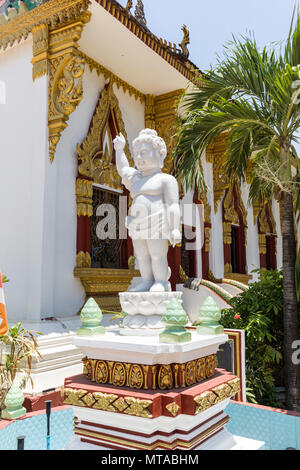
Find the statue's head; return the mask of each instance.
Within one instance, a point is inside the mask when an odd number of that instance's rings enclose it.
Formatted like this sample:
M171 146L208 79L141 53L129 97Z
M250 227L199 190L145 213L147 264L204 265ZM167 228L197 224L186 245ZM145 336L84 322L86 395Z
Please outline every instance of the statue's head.
M134 140L133 144L134 160L136 168L141 171L146 171L163 168L165 157L166 159L167 151L166 145L163 139L159 137L156 131L152 129L145 129L140 132L138 137Z

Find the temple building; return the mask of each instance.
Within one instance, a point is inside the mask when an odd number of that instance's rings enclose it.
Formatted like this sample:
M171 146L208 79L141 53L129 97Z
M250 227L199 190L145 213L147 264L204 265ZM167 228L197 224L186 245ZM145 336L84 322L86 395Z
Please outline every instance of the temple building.
M16 1L0 0L0 77L2 96L0 107L1 137L0 166L0 269L11 281L5 285L9 321L22 320L33 323L47 317L70 317L76 315L88 297L94 297L104 311L119 311L118 293L126 290L133 277L138 275L131 240L120 236L119 214L123 211L126 193L116 169L113 139L121 132L127 140L126 155L132 163L132 142L142 128L153 128L167 142L168 152L164 170L172 173L178 116L181 111L180 98L187 87L193 84L202 73L188 58L189 33L185 25L182 29L182 44L174 44L155 36L148 28L142 2L121 6L116 0L32 0ZM204 243L193 250L185 249L194 234L194 218L186 211L182 217L183 237L181 245L169 249L169 263L172 270L171 282L174 288L188 278L196 277L218 285L223 280L246 283L257 277L250 272L258 268L279 268L282 262L280 208L277 200L263 207L248 205L249 184L230 185L222 169L227 142L225 137L212 144L200 159L208 190L204 193L181 193L183 204L203 205L204 229ZM98 211L101 204L112 204L116 211L117 236L100 240L97 234L97 226L105 214Z

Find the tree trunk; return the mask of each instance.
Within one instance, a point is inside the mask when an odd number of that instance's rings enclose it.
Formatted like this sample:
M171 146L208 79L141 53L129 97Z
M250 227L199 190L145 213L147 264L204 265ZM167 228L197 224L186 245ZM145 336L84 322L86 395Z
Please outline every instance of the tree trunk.
M300 366L295 359L295 349L293 349L293 343L299 339L299 333L298 324L299 318L298 307L295 284L295 272L296 248L294 226L294 221L293 200L292 195L286 193L282 193L282 234L283 256L283 273L284 305L284 372L286 392L286 404L288 409L292 411L300 411Z

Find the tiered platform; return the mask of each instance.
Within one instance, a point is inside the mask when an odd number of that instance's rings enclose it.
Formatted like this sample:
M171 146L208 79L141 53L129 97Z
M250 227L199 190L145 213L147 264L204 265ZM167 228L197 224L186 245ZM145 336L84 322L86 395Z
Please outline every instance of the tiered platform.
M236 444L235 438L224 428L229 419L224 411L230 399L239 391L240 385L238 378L227 372L216 368L216 353L220 345L227 340L227 335L201 336L192 331L192 341L180 344L159 343L159 337L132 337L122 336L117 330L101 336L89 337L75 337L73 341L84 354L84 374L67 378L62 392L64 404L73 405L75 416L75 438L69 448L76 448L153 450L182 449L188 450L205 448L218 449L232 449Z

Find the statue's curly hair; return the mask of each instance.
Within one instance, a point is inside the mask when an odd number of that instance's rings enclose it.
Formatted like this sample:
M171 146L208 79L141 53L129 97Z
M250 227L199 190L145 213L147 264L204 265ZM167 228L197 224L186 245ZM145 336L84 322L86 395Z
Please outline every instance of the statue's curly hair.
M152 145L156 152L159 159L160 167L161 168L163 168L165 158L166 158L167 153L167 149L166 145L164 141L161 137L159 137L156 131L148 128L141 131L138 136L133 142L133 150L135 151L136 147L142 143L142 142L146 142Z

